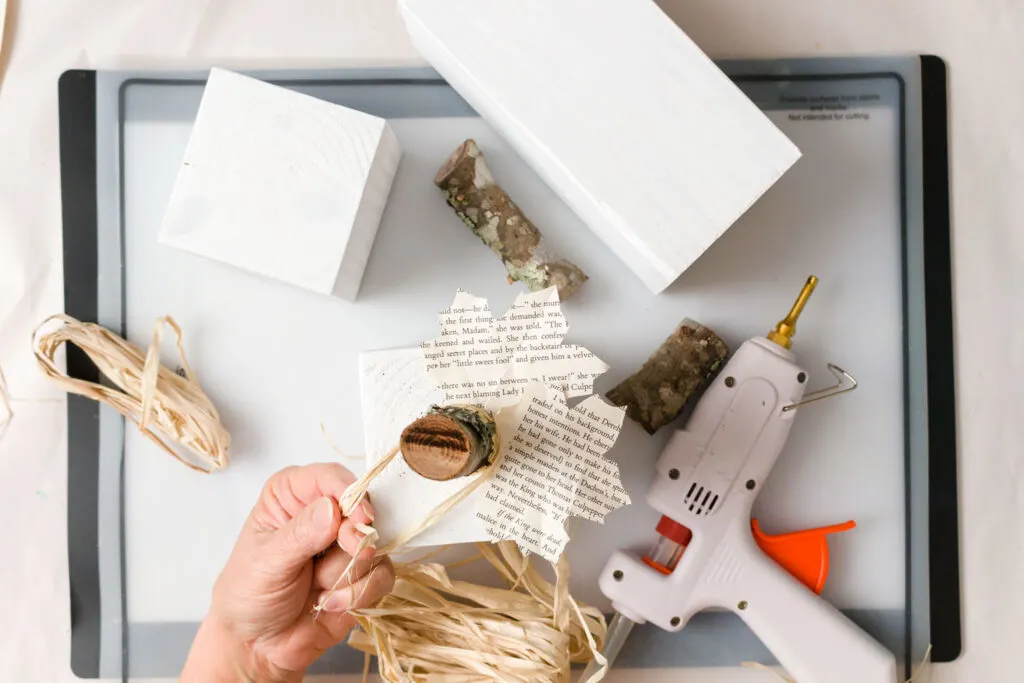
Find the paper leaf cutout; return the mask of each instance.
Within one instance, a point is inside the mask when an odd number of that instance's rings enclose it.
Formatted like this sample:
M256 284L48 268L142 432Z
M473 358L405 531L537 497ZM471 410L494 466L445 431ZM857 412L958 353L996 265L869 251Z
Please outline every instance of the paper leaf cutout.
M617 464L603 456L616 442L625 412L594 395L570 410L561 391L534 382L529 384L518 403L502 410L497 416L499 433L503 434L501 463L478 506L477 512L492 540L515 540L522 550L538 554L555 563L569 540L564 525L570 515L602 523L608 513L630 503L630 498L621 483Z
M440 337L422 343L428 373L445 395L445 401L481 404L492 410L515 403L527 384L536 381L557 388L571 398L592 393L594 379L609 369L607 365L583 346L562 344L569 327L561 311L556 288L549 289L520 295L504 315L494 319L486 300L461 291L456 294L453 304L439 313Z

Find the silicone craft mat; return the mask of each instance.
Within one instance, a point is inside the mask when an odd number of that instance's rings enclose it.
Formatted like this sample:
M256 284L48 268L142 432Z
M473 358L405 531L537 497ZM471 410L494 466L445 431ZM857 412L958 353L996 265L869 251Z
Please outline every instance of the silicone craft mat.
M68 71L59 84L67 312L102 324L146 347L155 318L169 312L183 325L191 362L233 433L233 464L223 473L204 478L173 462L106 408L72 397L69 401L69 542L72 597L72 667L80 677L176 676L233 540L267 476L286 465L339 458L320 434L320 421L345 453L362 453L357 354L364 350L414 345L436 334L436 314L460 287L489 299L493 311L503 311L521 289L506 285L500 263L458 222L431 182L438 164L467 136L480 142L497 178L557 248L584 268L593 278L563 307L571 328L568 341L586 345L613 367L596 385L603 392L633 371L684 316L706 322L733 345L766 332L783 315L809 272L822 280L801 321L794 348L815 390L831 382L825 363L836 361L860 380L858 391L802 410L785 451L754 508L765 530L775 533L855 519L857 530L831 538L831 574L824 594L907 663L932 643L935 660L956 658L960 644L946 131L945 68L937 58L728 62L721 65L804 153L800 162L664 294L654 297L432 70L258 72L254 75L390 119L405 153L356 304L308 293L157 244L156 234L202 93L202 74ZM569 550L575 595L608 609L595 580L614 547L645 549L654 537L655 514L641 502L669 429L651 437L629 423L612 453L635 504L610 515L604 526L581 522ZM774 661L736 616L705 612L678 635L643 626L635 631L617 664L627 667L734 665L745 660ZM316 664L316 672L356 671L363 656L341 645ZM78 353L68 353L69 369L80 377L96 376Z

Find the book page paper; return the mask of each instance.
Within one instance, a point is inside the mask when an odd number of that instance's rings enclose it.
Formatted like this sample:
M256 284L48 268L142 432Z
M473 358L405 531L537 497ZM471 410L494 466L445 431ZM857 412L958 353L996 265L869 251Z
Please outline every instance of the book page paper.
M486 300L459 290L451 306L439 313L440 336L422 345L428 373L444 393L446 403L475 403L492 410L515 403L526 384L533 380L558 388L571 398L592 393L594 379L606 371L609 367L586 348L578 345L562 345L569 327L561 311L556 288L520 295L506 313L497 319L493 318Z
M555 563L569 539L563 525L570 515L601 523L608 513L631 502L621 483L617 464L603 456L615 444L625 412L593 395L570 410L560 391L531 382L519 403L503 410L498 417L499 432L505 435L502 445L504 456L499 467L478 506L477 516L482 519L492 540L515 540L522 550L538 554Z
M475 403L496 413L502 461L490 482L408 545L432 545L492 539L513 539L525 550L556 561L569 538L563 525L571 514L598 522L610 511L630 502L620 483L617 466L602 456L615 443L625 412L592 396L570 411L565 398L591 394L594 380L609 367L583 346L562 344L568 329L554 288L519 296L503 317L493 318L486 300L458 291L453 304L439 314L441 335L416 349L369 352L361 356L361 377L368 464L376 461L396 445L404 427L428 411L432 404ZM375 525L384 543L412 524L469 482L468 477L441 483L416 475L400 457L378 476L369 489L378 513Z

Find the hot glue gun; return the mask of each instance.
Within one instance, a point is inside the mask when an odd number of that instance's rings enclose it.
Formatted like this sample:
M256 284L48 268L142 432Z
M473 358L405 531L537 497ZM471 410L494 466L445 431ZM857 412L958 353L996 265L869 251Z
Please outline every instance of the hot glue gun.
M609 627L604 654L610 666L634 624L648 622L673 632L683 629L694 614L708 608L726 608L739 615L798 683L896 683L896 657L763 551L751 530L751 507L782 450L799 407L842 389L804 396L807 375L790 350L797 319L818 280L811 275L791 311L766 338L751 338L738 349L697 403L685 429L675 432L658 462L656 478L647 496L648 503L663 516L657 528L659 539L648 555L641 557L622 551L614 553L601 575L599 585L617 612ZM581 681L590 681L601 667L592 662Z

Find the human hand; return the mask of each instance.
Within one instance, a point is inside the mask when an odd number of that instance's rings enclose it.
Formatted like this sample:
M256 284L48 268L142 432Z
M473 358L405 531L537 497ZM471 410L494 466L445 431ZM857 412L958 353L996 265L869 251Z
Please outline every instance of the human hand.
M329 648L341 642L356 622L347 610L371 606L391 590L395 574L388 558L375 558L372 547L362 550L344 582L328 598L316 619L312 612L346 569L362 538L355 524L370 524L374 513L366 500L347 518L343 519L337 501L356 477L339 464L318 464L281 470L268 481L242 529L234 549L214 587L211 607L199 630L180 681L210 683L272 683L300 681L307 667Z

